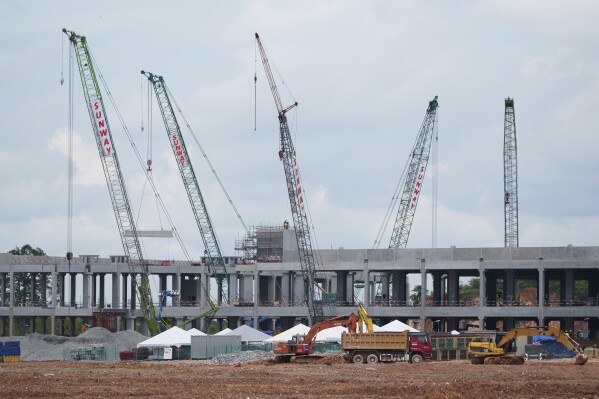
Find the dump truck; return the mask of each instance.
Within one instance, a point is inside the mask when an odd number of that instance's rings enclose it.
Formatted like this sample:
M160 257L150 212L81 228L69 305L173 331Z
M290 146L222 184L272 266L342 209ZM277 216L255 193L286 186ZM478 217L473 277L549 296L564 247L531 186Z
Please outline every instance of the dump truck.
M405 361L412 363L419 363L423 361L432 360L432 345L429 335L425 333L404 331L404 332L342 333L341 344L345 359L350 362L359 364L364 363L392 362Z
M512 350L512 345L515 339L520 336L548 336L554 338L576 354L575 365L584 365L588 360L588 356L585 355L580 345L565 333L556 328L550 326L548 327L521 327L510 330L498 343L492 342L478 342L474 341L469 344L468 351L472 364L508 364L517 365L524 364L525 358L521 356L517 356Z

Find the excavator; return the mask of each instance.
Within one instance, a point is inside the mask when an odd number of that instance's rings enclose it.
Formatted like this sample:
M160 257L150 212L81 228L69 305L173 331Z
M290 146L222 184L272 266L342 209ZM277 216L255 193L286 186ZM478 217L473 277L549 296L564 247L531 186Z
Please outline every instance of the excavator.
M350 333L355 333L359 327L359 332L361 332L364 324L367 333L373 333L373 324L372 320L362 305L358 304L358 316L354 313L347 315L334 317L315 324L304 337L298 335L293 338L293 342L281 343L274 344L273 349L275 356L274 363L287 363L291 362L300 363L310 363L321 358L321 356L314 356L314 345L317 334L321 331L330 328L340 326L346 327Z
M576 353L575 365L584 365L588 360L588 356L585 355L579 344L562 331L554 327L548 327L521 327L510 330L498 343L492 342L478 342L474 341L469 344L468 351L472 364L499 364L520 365L525 362L525 358L521 356L517 356L511 349L514 341L517 337L524 336L544 336L553 337L569 349Z

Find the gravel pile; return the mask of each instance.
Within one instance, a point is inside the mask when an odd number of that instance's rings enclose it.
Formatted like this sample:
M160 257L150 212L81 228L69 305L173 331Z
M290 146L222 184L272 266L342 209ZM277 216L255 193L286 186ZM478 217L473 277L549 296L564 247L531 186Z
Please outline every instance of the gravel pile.
M70 337L47 335L43 335L35 333L26 336L14 337L4 337L0 338L1 341L20 341L21 351L21 360L30 361L64 360L65 352L67 355L70 348L81 348L88 347L90 344L103 345L109 348L116 348L120 350L136 348L137 343L147 340L147 337L133 330L128 330L112 333L106 329L99 327L94 327L76 337Z
M262 351L243 351L235 352L228 354L224 354L218 355L211 359L207 360L202 360L201 363L212 364L224 364L247 363L262 360L272 359L274 356L272 352Z

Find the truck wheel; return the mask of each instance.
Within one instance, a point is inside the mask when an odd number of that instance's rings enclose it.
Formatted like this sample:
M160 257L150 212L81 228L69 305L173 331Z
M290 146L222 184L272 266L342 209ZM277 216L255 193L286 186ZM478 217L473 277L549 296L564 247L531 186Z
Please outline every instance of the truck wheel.
M364 363L364 359L365 360L363 355L359 353L353 355L352 360L353 363L360 364Z
M423 360L421 355L417 354L416 354L411 357L411 363L421 363Z
M379 360L377 355L375 354L369 354L366 359L366 363L371 364L378 363Z

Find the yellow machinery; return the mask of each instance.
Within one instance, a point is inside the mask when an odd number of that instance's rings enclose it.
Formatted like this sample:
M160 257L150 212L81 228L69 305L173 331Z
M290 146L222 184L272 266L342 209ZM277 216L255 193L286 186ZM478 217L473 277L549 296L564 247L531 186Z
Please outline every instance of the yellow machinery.
M365 332L369 333L373 333L373 322L371 318L369 316L364 307L360 304L358 304L358 310L357 308L358 318L358 332L361 333L363 332L363 325L365 325L366 330Z
M523 364L525 360L523 356L516 356L511 349L513 342L517 337L524 336L548 336L553 337L569 349L576 353L575 365L584 365L588 360L582 349L577 342L576 342L565 333L554 327L521 327L510 330L498 343L492 342L470 342L468 349L468 353L471 358L472 364Z

